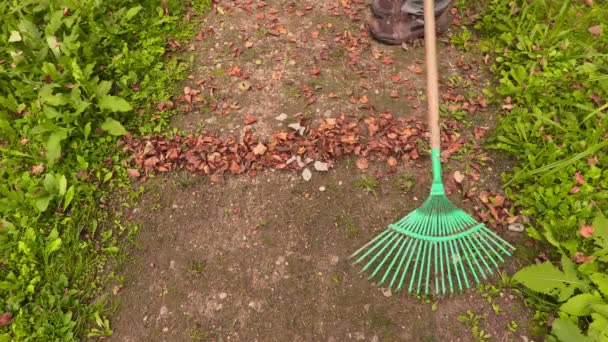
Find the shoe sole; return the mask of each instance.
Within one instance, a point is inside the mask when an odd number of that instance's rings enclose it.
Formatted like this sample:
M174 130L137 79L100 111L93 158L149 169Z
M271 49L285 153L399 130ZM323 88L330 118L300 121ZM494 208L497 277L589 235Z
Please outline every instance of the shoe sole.
M400 45L403 43L409 43L419 39L422 39L424 36L424 31L417 32L413 39L407 40L398 40L376 35L375 32L370 29L370 35L376 40L382 43L389 45ZM446 32L445 30L441 31L437 31L437 36L438 36Z
M378 19L383 19L388 17L392 14L390 13L383 13L379 11L373 6L371 6L371 12L374 17Z
M393 39L388 37L378 36L370 27L369 31L371 36L378 41L385 44L390 45L401 45L402 43L406 43L411 42L424 37L424 28L418 30L412 39L406 41ZM436 34L439 36L447 31L447 27L445 28L437 29ZM440 21L439 17L446 16L448 14L444 12L435 20ZM374 11L372 6L372 8L372 14ZM448 20L444 18L444 20Z

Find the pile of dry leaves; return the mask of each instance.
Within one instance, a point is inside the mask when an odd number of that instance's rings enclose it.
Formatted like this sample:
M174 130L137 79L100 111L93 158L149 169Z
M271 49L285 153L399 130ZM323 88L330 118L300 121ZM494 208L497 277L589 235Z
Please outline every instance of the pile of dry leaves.
M192 135L167 137L156 135L133 139L129 136L119 143L123 150L131 155L128 162L135 164L138 169L129 169L130 176L144 180L151 173L186 169L191 172L209 175L213 181L220 181L225 174L253 174L266 168L300 170L310 161L331 162L342 156L353 155L358 157L357 165L362 169L367 168L369 158L384 160L392 167L396 167L398 163L418 159L420 155L420 141L427 141L427 132L420 121L414 117L395 119L391 113L382 113L378 118L368 117L361 123L348 121L343 113L339 118L330 118L320 119L317 125L304 126L303 122L291 124L289 132L283 131L273 133L267 142L252 134L247 126L244 134L241 138L234 135L224 138L210 132L204 132L197 136ZM442 156L446 158L461 145L460 138L446 130L444 137L448 147Z

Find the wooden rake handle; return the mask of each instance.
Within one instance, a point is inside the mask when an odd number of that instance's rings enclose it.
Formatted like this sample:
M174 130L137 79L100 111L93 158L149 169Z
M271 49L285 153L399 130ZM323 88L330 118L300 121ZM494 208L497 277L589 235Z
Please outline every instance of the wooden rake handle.
M427 96L429 121L429 125L431 136L431 149L440 149L439 103L438 70L437 63L436 40L436 28L435 19L434 0L424 0L424 30L426 66L427 68Z

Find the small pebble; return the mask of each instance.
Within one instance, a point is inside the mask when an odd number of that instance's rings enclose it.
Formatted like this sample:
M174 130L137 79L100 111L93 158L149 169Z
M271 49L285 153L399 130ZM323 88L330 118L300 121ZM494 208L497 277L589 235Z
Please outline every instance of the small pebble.
M219 298L221 299L225 299L227 296L228 295L224 292L223 292L219 294Z
M320 186L319 189L319 191L323 192L327 189L323 186Z
M305 168L302 172L302 176L305 181L309 181L312 177L312 175L311 171L307 168Z
M522 223L513 223L509 225L508 228L509 231L518 232L522 232L526 229L525 228Z

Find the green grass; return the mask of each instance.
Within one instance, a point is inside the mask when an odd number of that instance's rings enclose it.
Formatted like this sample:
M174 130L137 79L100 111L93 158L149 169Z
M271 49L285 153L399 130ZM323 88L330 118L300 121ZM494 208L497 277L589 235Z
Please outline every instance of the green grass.
M593 285L573 289L557 287L557 291L549 293L534 284L535 272L522 271L513 278L528 287L524 292L527 303L536 308L536 315L543 325L549 317L557 317L548 339L553 341L569 337L582 341L608 340L608 331L600 329L606 318L592 311L577 312L569 309L573 304L560 304L571 296L574 302L590 296L602 287L600 280L607 275L608 222L601 219L608 211L608 141L606 136L608 87L607 29L608 7L598 2L593 6L568 0L548 1L541 0L529 1L492 0L481 21L475 25L483 34L482 47L494 60L493 71L498 80L497 88L487 93L503 112L493 138L493 147L511 153L520 163L512 172L503 175L506 193L521 214L531 219L527 229L528 236L539 241L553 262L561 264L564 271L549 265L538 266L556 274ZM587 239L578 232L585 223L595 225L595 234ZM581 264L570 264L577 252L595 259ZM599 28L603 28L603 34L598 34Z
M377 191L379 188L380 184L377 178L373 176L368 176L364 175L354 181L353 180L353 185L358 188L360 188L364 190L368 193L372 193L375 197L377 195Z
M67 1L5 1L0 3L0 154L0 313L9 312L15 317L13 323L0 328L0 342L25 340L60 341L77 340L84 336L111 335L111 329L105 316L108 307L100 295L108 277L103 272L105 264L121 254L122 240L128 239L134 228L121 225L121 218L105 210L109 195L130 184L115 142L128 131L134 134L161 132L171 113L165 111L157 121L150 118L156 101L165 100L176 90L165 85L176 83L188 66L175 58L164 59L166 40L169 36L182 39L191 35L194 23L181 23L181 1L168 0L171 16L163 16L159 0L146 2L126 0L95 1L91 0ZM196 6L205 7L203 0Z

